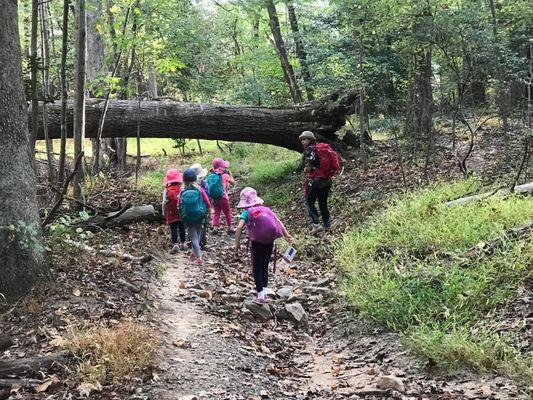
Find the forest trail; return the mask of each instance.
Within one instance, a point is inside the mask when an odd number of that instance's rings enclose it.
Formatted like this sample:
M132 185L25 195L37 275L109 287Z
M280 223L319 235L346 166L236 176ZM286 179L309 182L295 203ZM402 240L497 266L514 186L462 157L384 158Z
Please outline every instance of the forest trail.
M465 372L448 377L431 371L404 348L398 335L377 327L348 312L333 295L336 285L333 274L321 274L314 263L301 261L289 266L282 261L271 275L271 287L278 293L268 305L274 317L263 320L245 306L246 300L251 299L253 292L245 261L234 262L231 248L232 238L224 236L211 239L211 250L204 252L205 267L199 268L185 257L187 253L167 254L163 257L165 273L152 289L158 310L154 317L161 332L160 361L152 381L151 399L171 400L236 399L254 400L265 399L378 399L383 398L406 399L505 399L520 398L519 391L511 381L500 377L475 375ZM301 302L307 314L300 325L282 317L284 306ZM282 290L291 291L291 298L283 298L279 295Z
M189 261L185 255L181 253L165 259L165 272L155 291L158 305L157 317L159 321L161 340L161 362L159 366L161 377L153 387L153 398L162 400L218 398L233 399L244 398L261 398L261 394L275 396L278 392L277 387L272 385L272 378L262 373L265 368L265 360L244 350L235 338L223 333L228 330L228 323L216 317L209 315L188 297L195 289L195 282L203 271Z

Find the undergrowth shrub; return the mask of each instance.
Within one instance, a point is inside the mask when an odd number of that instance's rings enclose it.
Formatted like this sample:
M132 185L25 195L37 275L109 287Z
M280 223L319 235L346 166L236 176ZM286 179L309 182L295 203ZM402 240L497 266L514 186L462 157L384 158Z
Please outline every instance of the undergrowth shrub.
M531 359L529 368L523 368L527 360L511 347L506 339L481 323L489 312L493 314L516 297L517 290L533 273L533 242L532 238L516 241L504 238L489 254L481 251L487 240L504 235L506 230L530 221L533 216L533 202L527 197L490 198L462 205L446 206L444 202L481 189L474 180L466 180L450 184L438 185L406 195L394 201L366 225L351 232L337 249L336 257L347 273L345 284L347 297L364 314L402 334L414 350L444 368L456 368L461 365L467 365L476 369L499 368L525 376L532 374ZM475 257L470 256L466 251L478 247Z
M78 369L80 376L85 382L98 383L109 377L118 381L130 378L152 363L155 356L157 342L153 331L148 327L132 321L123 321L114 326L101 324L85 329L73 330L70 334L67 347L80 361Z

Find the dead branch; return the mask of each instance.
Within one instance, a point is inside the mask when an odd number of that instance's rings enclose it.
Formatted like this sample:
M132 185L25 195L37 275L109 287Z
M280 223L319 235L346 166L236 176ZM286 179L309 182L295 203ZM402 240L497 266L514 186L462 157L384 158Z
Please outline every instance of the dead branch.
M103 250L99 250L85 244L71 240L65 240L66 243L83 251L100 254L106 257L114 257L119 258L123 261L143 264L152 260L152 255L145 255L138 257L132 255L128 253L121 253L116 251L104 249Z
M58 370L68 363L71 357L70 352L60 352L53 355L18 359L14 360L0 360L0 378L7 378L13 376L37 376L40 371Z
M452 206L465 204L474 201L482 200L492 196L501 197L505 197L512 193L520 195L530 195L533 191L533 182L531 182L526 184L515 186L514 190L512 191L507 188L503 188L495 191L476 195L469 196L453 200L444 203L445 206Z
M44 220L41 225L42 228L49 224L53 217L53 216L62 203L65 195L68 189L70 183L79 169L80 163L83 157L84 153L85 152L81 152L75 161L74 169L63 184L63 186L56 202Z

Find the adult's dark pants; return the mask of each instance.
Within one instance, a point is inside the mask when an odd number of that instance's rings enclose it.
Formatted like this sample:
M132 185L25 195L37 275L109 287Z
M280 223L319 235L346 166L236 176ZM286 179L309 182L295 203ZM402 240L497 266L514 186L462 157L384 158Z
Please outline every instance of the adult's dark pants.
M327 228L331 227L330 215L327 202L331 187L331 181L319 180L312 183L306 198L306 203L308 211L313 223L320 223L320 216L315 205L317 200L322 218L323 225Z
M256 287L257 292L261 292L264 288L268 287L268 267L271 257L274 243L265 244L252 241L251 244L251 251L253 272L254 280Z
M185 243L186 237L185 227L182 221L176 221L169 224L170 229L171 233L171 239L173 244L181 243ZM180 240L178 242L178 230L179 232L179 238Z

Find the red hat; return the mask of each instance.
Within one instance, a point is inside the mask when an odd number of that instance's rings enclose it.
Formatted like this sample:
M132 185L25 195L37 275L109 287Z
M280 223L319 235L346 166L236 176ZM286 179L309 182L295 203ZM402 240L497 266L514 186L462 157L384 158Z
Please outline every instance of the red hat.
M168 169L167 172L163 182L165 187L171 183L183 183L183 176L181 172L176 169Z

